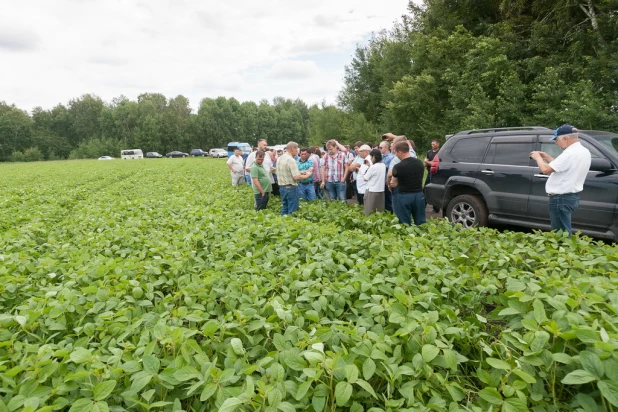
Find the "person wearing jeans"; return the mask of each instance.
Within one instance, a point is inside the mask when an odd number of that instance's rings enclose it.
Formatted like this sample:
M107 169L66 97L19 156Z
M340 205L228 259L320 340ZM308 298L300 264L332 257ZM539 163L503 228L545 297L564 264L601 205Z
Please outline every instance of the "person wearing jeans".
M530 153L530 157L535 160L542 173L550 175L546 183L545 189L549 196L548 209L550 218L551 230L556 230L566 231L571 237L572 233L571 217L574 210L578 207L580 195L591 164L591 154L579 141L577 129L567 123L557 128L552 139L564 151L555 159L545 152L535 151Z
M330 201L335 200L346 201L346 190L345 173L347 156L346 155L347 149L335 140L329 140L326 144L327 153L324 158L324 163L321 171L322 177L321 182L321 186L326 189Z
M316 194L314 189L313 180L313 176L314 164L310 157L311 153L309 148L303 147L300 151L300 157L297 161L298 168L301 173L306 171L311 172L311 177L298 181L300 199L308 201L312 201L316 199Z
M254 158L254 161L250 170L250 174L252 181L252 186L254 194L256 212L267 208L268 203L271 191L272 191L272 185L270 179L270 170L266 170L264 166L265 152L261 151L258 151Z
M298 185L280 185L280 195L282 203L281 216L288 215L293 213L298 210L299 206L299 190Z
M345 201L346 195L346 182L332 182L328 181L324 186L325 189L328 194L329 200L338 200Z
M308 170L300 172L295 158L298 153L298 144L294 142L289 142L286 146L286 153L281 156L277 161L276 171L278 178L280 194L282 203L281 216L294 213L299 208L299 191L297 181L307 179L312 176L312 172Z
M571 216L573 212L578 206L580 197L579 193L568 193L570 194L556 195L549 195L549 204L548 204L551 228L551 230L563 230L568 232L569 236L572 235L571 220Z
M397 187L397 195L393 197L395 215L397 216L400 223L410 225L413 219L416 225L423 225L426 221L424 196L422 184L424 173L424 166L422 161L410 156L410 148L407 142L401 141L394 144L394 152L400 162L393 167L392 174L391 185Z

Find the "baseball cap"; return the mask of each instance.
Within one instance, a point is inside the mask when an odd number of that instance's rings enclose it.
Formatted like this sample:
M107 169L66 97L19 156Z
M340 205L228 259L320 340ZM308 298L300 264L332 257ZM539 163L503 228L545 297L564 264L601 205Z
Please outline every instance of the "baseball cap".
M363 145L357 150L362 151L371 151L371 147L368 145L365 144Z
M551 141L556 140L556 138L562 135L566 135L578 132L578 129L577 129L571 125L567 124L564 124L556 129L554 135L550 140Z

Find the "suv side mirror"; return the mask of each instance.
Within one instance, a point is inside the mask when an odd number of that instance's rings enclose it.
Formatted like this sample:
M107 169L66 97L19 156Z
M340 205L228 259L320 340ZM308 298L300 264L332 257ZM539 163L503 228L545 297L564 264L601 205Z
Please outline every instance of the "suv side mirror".
M601 158L593 158L591 162L590 171L608 172L609 171L613 169L612 165L607 159Z

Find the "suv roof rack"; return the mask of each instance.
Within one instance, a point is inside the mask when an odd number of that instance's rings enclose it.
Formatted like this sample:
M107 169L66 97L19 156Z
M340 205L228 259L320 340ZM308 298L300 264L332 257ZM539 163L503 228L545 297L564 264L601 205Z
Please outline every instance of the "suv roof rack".
M545 127L539 126L531 126L527 127L513 127L497 128L479 129L475 129L463 131L456 133L458 135L466 134L471 135L469 134L486 133L500 132L517 131L532 131L539 130L546 131L551 129Z

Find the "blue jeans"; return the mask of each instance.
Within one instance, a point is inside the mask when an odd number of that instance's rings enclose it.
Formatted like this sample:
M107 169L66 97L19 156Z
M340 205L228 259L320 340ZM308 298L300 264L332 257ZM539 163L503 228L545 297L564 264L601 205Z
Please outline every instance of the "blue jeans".
M300 199L306 200L308 201L312 201L316 199L316 195L313 183L299 183L298 188L299 186L299 195Z
M245 175L245 180L248 185L251 185L252 184L252 180L250 175L246 174Z
M346 182L326 182L325 188L328 193L330 200L337 200L346 201Z
M255 203L256 211L262 210L267 208L268 200L269 202L269 197L270 193L266 191L263 197L260 193L254 195L255 199Z
M398 192L394 198L394 211L399 220L399 223L411 225L412 218L417 226L426 223L424 192L408 193L404 193Z
M550 196L548 205L551 228L552 231L562 230L568 232L569 236L572 236L571 217L573 212L578 206L580 197L579 193L571 193L569 194L563 194Z
M286 187L279 185L280 195L282 203L281 216L294 213L298 209L299 205L299 190L298 186L294 186Z

